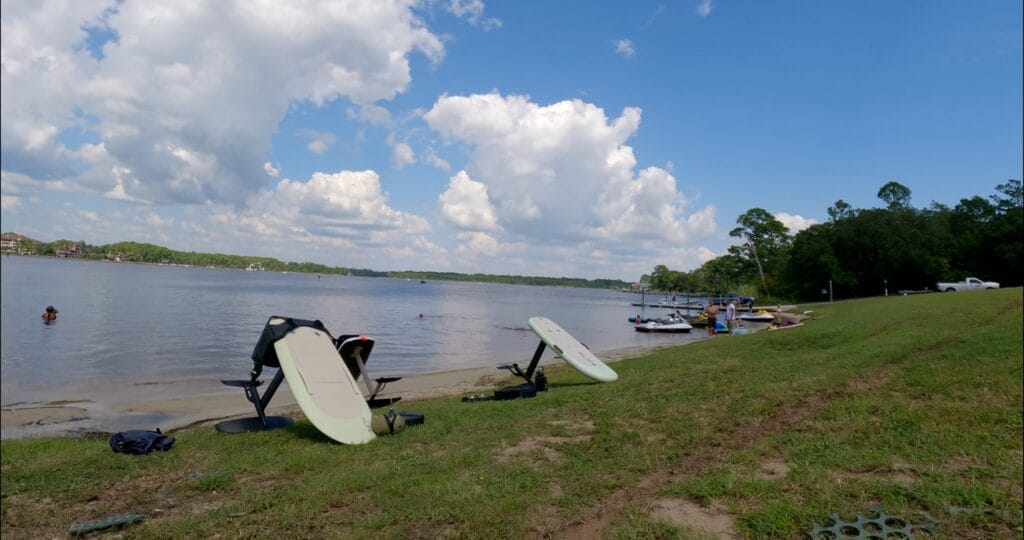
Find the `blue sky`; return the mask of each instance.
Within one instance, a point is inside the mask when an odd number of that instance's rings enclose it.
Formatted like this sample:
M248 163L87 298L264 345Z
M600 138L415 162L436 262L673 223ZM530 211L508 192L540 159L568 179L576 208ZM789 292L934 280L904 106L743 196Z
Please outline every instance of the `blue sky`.
M908 186L917 207L991 193L996 185L1022 176L1022 9L1020 1L954 2L561 2L404 1L152 3L127 0L120 2L7 2L2 3L2 228L42 240L79 239L95 244L131 239L187 250L259 255L353 267L636 279L659 263L686 271L725 251L738 214L763 207L796 231L826 218L826 209L839 198L857 207L878 207L877 189L892 179Z

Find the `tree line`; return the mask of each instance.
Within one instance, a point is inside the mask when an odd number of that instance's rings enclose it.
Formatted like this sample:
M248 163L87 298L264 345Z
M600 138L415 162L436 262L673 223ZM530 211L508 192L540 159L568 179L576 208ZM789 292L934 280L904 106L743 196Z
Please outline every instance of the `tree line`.
M738 240L726 253L689 272L675 271L662 264L641 278L656 291L744 292L764 300L818 300L831 281L831 294L838 298L873 296L888 291L933 289L938 281L961 280L969 275L1000 282L1002 287L1022 285L1021 257L1024 246L1024 203L1021 180L1012 179L995 187L995 195L967 197L952 207L935 202L923 209L911 206L911 190L895 181L884 184L877 193L884 207L857 210L840 198L827 211L829 220L791 235L788 228L763 208L753 208L740 215L730 235Z
M284 262L274 258L213 253L184 252L148 243L123 242L94 246L82 241L62 240L46 243L38 243L29 239L19 241L19 248L39 255L52 256L66 255L78 258L100 260L117 260L123 262L201 266L241 269L253 267L266 271L284 271L323 274L333 274L369 277L387 277L426 280L438 280L597 288L621 288L629 284L620 280L508 275L464 274L449 272L403 271L379 271L367 269L329 266L311 262Z
M590 279L563 277L525 276L513 275L496 275L475 273L471 274L464 274L449 272L406 271L387 272L389 277L425 280L430 279L437 280L479 282L513 284L578 287L587 288L620 288L630 285L624 281L611 279Z
M387 276L386 272L355 268L336 267L310 262L286 262L268 257L232 255L216 253L184 252L153 244L128 241L102 245L91 245L85 242L62 239L47 243L36 243L30 240L19 241L19 249L23 246L32 253L47 256L67 256L85 259L100 260L115 260L123 262L179 265L242 269L254 267L269 271L281 271L378 277Z

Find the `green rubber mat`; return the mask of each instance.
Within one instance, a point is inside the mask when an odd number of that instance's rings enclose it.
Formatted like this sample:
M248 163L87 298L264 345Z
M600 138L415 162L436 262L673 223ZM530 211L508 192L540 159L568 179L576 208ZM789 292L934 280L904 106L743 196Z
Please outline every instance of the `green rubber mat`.
M80 535L96 531L120 527L128 524L140 522L144 520L146 516L142 514L128 513L122 513L109 516L104 518L82 522L72 524L69 528L70 535Z

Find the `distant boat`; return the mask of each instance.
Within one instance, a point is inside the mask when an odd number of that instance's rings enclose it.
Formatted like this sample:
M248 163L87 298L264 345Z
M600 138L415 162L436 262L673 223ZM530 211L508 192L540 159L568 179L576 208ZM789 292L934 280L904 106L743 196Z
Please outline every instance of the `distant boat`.
M425 284L426 282L425 280L421 280L420 282L421 284Z

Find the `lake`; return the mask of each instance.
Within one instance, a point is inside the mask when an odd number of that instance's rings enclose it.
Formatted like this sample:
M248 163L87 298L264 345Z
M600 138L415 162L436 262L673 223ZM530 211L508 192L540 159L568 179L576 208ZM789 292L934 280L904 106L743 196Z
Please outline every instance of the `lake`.
M6 406L66 400L112 401L131 391L142 395L188 397L190 392L206 392L221 379L244 379L252 365L250 355L270 315L321 320L333 334L365 334L377 340L370 361L374 376L405 375L528 362L539 340L526 326L529 316L548 316L597 353L686 342L706 335L698 328L691 334L647 334L636 332L626 319L638 309L630 305L635 295L609 290L377 278L147 265L35 257L0 256L2 312L2 404ZM47 305L53 305L60 311L57 322L45 325L39 316ZM647 308L648 315L665 311ZM238 390L220 386L225 393Z

